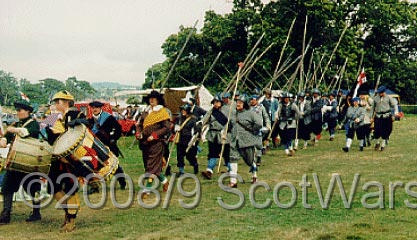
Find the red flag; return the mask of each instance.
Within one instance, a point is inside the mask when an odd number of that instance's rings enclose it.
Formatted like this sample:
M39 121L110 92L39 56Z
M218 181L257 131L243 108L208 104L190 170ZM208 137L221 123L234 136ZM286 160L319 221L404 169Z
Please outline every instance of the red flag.
M357 94L359 87L367 81L366 74L364 70L364 68L362 68L362 70L357 79L357 83L356 87L354 91L353 98L357 96Z

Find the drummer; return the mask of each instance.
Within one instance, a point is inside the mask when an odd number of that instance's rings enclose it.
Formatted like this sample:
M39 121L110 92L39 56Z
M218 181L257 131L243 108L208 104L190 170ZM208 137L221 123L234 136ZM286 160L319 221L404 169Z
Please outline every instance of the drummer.
M89 123L89 127L99 140L104 144L109 147L110 151L115 155L116 155L118 158L121 152L117 145L117 141L121 136L122 131L121 126L115 118L114 116L102 110L104 104L98 101L94 101L88 104L92 108L93 116L88 119ZM120 173L124 176L118 178L119 183L122 190L124 190L126 186L126 183L123 169L119 163L118 168L115 173L116 174Z
M23 138L31 137L32 138L38 138L39 134L39 124L32 119L31 115L33 108L29 102L23 100L13 103L17 112L17 116L19 120L14 126L9 126L6 131L5 137L0 139L0 147L3 148L7 147L7 144L13 142L16 136ZM2 183L2 190L4 199L3 204L3 210L0 216L0 224L8 224L10 221L10 216L12 209L12 202L13 194L18 191L23 179L28 174L21 172L11 170L7 170ZM28 178L23 184L23 189L29 193L33 200L33 210L30 216L25 221L30 222L41 220L40 207L40 202L35 197L35 193L40 191L41 187L39 181L34 181L29 187L28 184L33 180L39 180L39 176L34 176Z
M69 208L63 207L65 214L65 221L61 228L61 232L72 232L75 228L75 219L79 209L80 203L78 195L78 183L67 177L63 178L59 185L56 181L61 174L70 173L78 177L85 177L91 173L91 171L85 167L81 162L74 160L70 156L63 158L61 158L57 161L52 161L50 171L48 175L53 184L54 193L48 184L48 191L53 194L56 200L59 201L65 197L65 194L73 194L60 203L65 204L76 206L76 207ZM48 142L52 145L60 135L67 131L69 127L73 127L82 124L88 124L85 115L74 107L74 97L69 92L64 90L57 93L53 96L52 100L57 111L62 114L62 117L55 122L52 127L46 127ZM71 191L75 183L76 185L76 191Z

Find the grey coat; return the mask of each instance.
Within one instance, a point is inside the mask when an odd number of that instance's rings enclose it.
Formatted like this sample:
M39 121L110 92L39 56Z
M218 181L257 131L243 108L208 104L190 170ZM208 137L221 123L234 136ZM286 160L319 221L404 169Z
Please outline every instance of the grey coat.
M276 119L278 119L279 123L279 128L282 130L290 128L296 128L297 126L296 120L297 120L300 115L299 109L295 103L291 102L290 101L288 106L291 107L291 111L293 112L294 117L290 120L284 120L281 118L282 114L283 106L284 103L280 103L276 114Z
M306 125L310 124L312 120L311 117L311 102L306 100L304 100L304 106L302 109L301 104L303 104L299 101L297 101L297 106L299 107L300 113L299 119L300 121L304 121L305 126Z
M311 115L312 120L321 121L322 121L322 109L324 105L324 103L322 99L320 97L319 99L315 101L312 98L311 102L311 106L312 110Z
M239 148L251 147L256 145L258 140L258 133L262 126L262 118L258 115L252 111L244 109L243 111L235 111L235 125L232 131L233 135L231 147L236 149Z
M365 109L361 107L357 106L359 107L350 106L348 109L346 116L346 120L347 120L350 127L356 129L361 126L365 125L364 119L366 114ZM359 119L359 123L355 123L355 119Z
M206 136L206 140L210 142L221 144L222 144L222 131L225 127L216 120L214 116L211 115L207 124L208 124L209 127ZM231 136L232 138L230 129L234 129L233 128L235 124L233 119L234 109L232 109L231 118L231 119L229 123L229 128L230 128L227 135L226 144L230 144ZM224 105L226 106L221 107L220 111L221 111L227 119L229 111L230 106L228 105ZM210 110L207 114L211 114Z

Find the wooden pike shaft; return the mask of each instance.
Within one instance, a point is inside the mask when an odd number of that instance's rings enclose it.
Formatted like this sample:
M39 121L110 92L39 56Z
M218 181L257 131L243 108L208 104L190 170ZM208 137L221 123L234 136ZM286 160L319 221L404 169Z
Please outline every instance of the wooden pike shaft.
M201 85L205 84L204 83L207 79L213 69L215 65L219 59L222 53L221 51L220 51L214 60L209 69L203 78L202 82L199 84Z
M236 83L234 87L234 93L233 91L232 101L234 101L233 99L235 98L238 85L241 78L240 73L242 69L245 66L242 64L240 64L237 72L237 76ZM226 139L227 137L228 130L231 116L232 108L233 104L230 104L228 115L228 119L224 131L224 136L222 136L222 139ZM217 169L217 173L219 173L223 155L225 146L225 140L221 140L223 141L218 164Z
M306 36L308 20L308 15L306 15L304 30L303 37L303 41L302 50L303 54L301 60L300 74L300 78L298 88L298 92L300 92L303 87L304 77L304 66L305 50L305 46Z
M184 50L190 39L192 35L193 34L198 22L198 20L197 20L194 25L187 37L185 42L183 46L177 56L177 57L174 62L169 71L167 76L162 84L161 83L160 92L161 92L167 82L175 67Z
M287 37L282 49L281 50L280 56L276 66L273 74L275 75L277 72L279 67L287 44L293 28L296 20L296 19L295 17L291 24L290 28L288 32Z
M335 47L332 52L328 62L325 67L321 76L318 83L318 86L320 86L321 81L322 81L327 70L338 47L349 25L346 23L345 27L342 32L341 36L340 36L338 41Z

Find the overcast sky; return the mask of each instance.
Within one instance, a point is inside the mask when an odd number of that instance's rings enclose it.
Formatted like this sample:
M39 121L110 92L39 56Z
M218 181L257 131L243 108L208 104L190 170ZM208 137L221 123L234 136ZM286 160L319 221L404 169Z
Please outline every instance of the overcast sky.
M230 0L123 0L119 1L111 0L0 0L0 69L11 73L18 78L25 78L33 82L49 77L64 81L71 76L75 76L79 79L94 82L108 81L134 85L141 85L144 81L144 75L147 69L153 64L165 60L162 54L161 45L170 34L178 32L180 24L191 27L198 18L201 28L205 11L212 9L219 13L230 12L232 5Z

